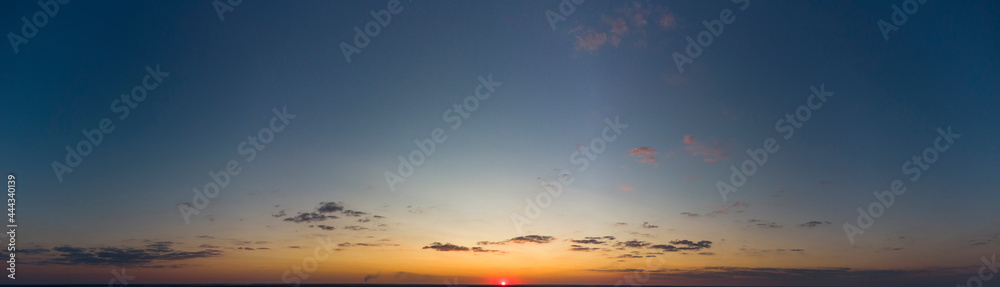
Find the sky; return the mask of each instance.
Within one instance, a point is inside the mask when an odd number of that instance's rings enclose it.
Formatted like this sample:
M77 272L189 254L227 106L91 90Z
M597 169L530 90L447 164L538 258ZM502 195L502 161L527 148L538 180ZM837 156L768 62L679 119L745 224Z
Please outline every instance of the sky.
M999 5L996 1L408 1L48 1L0 1L0 27L9 45L0 48L0 123L0 163L15 186L16 251L16 272L1 284L333 283L687 285L824 285L911 286L992 284L1000 242L1000 176L1000 104Z

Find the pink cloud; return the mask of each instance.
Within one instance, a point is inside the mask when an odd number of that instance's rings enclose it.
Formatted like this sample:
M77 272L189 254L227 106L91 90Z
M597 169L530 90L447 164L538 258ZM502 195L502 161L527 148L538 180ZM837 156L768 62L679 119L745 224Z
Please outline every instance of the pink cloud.
M658 22L659 26L666 29L674 28L675 26L675 18L673 13L671 12L665 12L663 13L662 13Z
M607 34L602 32L598 33L599 32L590 31L581 36L576 36L577 42L576 46L578 50L584 50L592 52L597 50L603 45L607 42Z
M622 182L619 188L624 191L634 191L634 188Z
M675 26L673 14L665 7L658 5L649 5L632 1L621 7L600 15L599 21L591 21L585 22L570 30L569 34L576 38L576 49L592 52L597 51L605 44L609 44L618 49L624 43L626 48L630 42L635 48L646 48L649 35L647 26L660 26L664 28L671 28Z
M656 150L649 147L638 147L640 148L635 148L630 151L630 156L635 157L636 162L641 163L649 163L655 166L658 166L657 159L656 161L655 155L659 153Z
M698 141L693 137L689 135L684 137L684 149L691 153L694 156L703 156L706 162L715 162L721 159L728 160L729 158L727 153L722 149L721 145L717 140L712 146Z
M706 215L707 216L722 215L729 214L731 211L735 213L742 213L746 210L744 209L749 206L749 204L737 201L729 205L723 206L719 209L712 212Z

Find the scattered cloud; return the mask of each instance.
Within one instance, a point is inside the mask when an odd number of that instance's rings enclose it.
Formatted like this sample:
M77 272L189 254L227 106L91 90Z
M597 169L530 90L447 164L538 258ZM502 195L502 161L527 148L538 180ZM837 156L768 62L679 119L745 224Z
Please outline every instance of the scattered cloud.
M625 183L621 183L619 187L621 190L626 191L634 191L634 188Z
M334 230L337 229L333 226L323 225L317 225L316 227L321 228L319 229L330 231L330 230ZM310 227L312 227L311 225Z
M552 236L530 235L520 236L509 239L502 241L492 242L494 241L481 241L477 242L477 245L504 245L508 243L522 244L529 243L534 243L543 244L552 242L555 238Z
M499 250L492 250L484 249L481 247L473 247L471 248L463 246L459 246L454 244L448 243L441 244L440 242L434 242L429 245L422 248L423 249L433 249L439 251L462 251L483 252L487 252L504 253Z
M648 163L654 166L658 166L657 159L656 161L655 155L659 153L655 149L648 147L638 147L640 148L635 148L630 151L630 155L634 158L636 162L641 163Z
M150 266L150 264L166 261L176 261L220 256L222 251L214 249L208 249L197 251L180 251L172 248L174 242L168 241L158 241L146 245L142 248L118 248L114 247L84 248L65 246L52 248L53 251L61 253L57 256L41 260L39 264L82 265L103 265L126 266Z
M602 32L597 32L593 30L588 30L588 31L580 33L574 36L577 40L576 45L577 50L584 50L589 52L593 52L597 50L607 42L607 34Z
M659 249L664 252L692 251L698 251L698 250L711 248L712 241L703 240L696 242L689 240L676 240L668 242L671 244L659 244L650 246L649 248L654 249Z
M644 241L634 240L631 240L627 241L619 242L614 245L615 247L632 248L644 248L649 246L653 244Z
M650 5L638 2L628 2L627 4L609 13L601 14L598 21L593 21L581 25L569 31L570 35L574 36L576 40L575 49L591 52L601 49L605 44L609 44L615 48L621 48L625 42L636 48L646 48L649 35L651 34L648 28L650 21L655 21L655 26L661 29L673 29L676 25L673 13L661 5Z
M779 228L783 228L783 226L775 222L756 219L751 219L747 221L747 222L754 226L762 228L770 229Z
M723 149L721 143L717 141L710 145L697 140L692 136L689 135L684 137L683 141L685 150L689 152L694 156L701 156L707 162L715 162L719 160L728 160L729 158L728 154Z
M319 207L317 208L317 212L322 213L330 213L339 212L344 210L344 208L341 204L334 202L321 202Z
M1000 233L994 233L996 234L992 234L984 236L980 238L969 240L967 242L971 246L983 246L988 245L994 243L1000 242Z
M338 218L334 216L328 216L314 212L306 213L299 212L296 216L290 217L283 219L283 221L291 222L296 223L302 223L323 221L329 219L334 218Z
M714 211L704 214L700 214L689 212L683 212L680 214L689 217L699 217L703 216L712 217L720 215L724 215L732 213L744 213L749 204L744 202L736 201L734 203L722 206L716 206Z
M342 203L334 202L320 202L314 211L303 212L299 212L294 216L284 218L283 221L295 223L309 223L323 221L340 218L332 213L339 213L345 216L356 217L369 216L358 220L356 222L365 223L372 222L386 217L378 215L373 215L369 213L355 210L346 209ZM310 225L310 227L316 227L325 230L334 230L334 226L324 225ZM357 226L349 226L345 229L352 230L367 230L368 228ZM281 210L276 214L271 215L274 217L282 217L287 215L285 210Z
M362 281L366 283L371 280L375 280L381 278L406 279L407 281L420 280L424 280L434 277L431 275L422 274L406 272L401 272L383 273L379 273L371 274L366 275Z
M460 246L449 243L445 243L443 244L439 242L434 242L429 245L422 248L423 249L433 249L439 251L468 251L471 249L464 246Z
M40 248L36 248L32 249L20 249L16 250L17 253L24 254L42 254L47 253L51 251L50 249Z
M798 227L802 227L811 228L826 224L832 224L831 222L827 221L811 221L801 224L799 224Z
M657 228L660 226L655 225L651 225L647 223L649 222L643 222L642 227L643 228Z
M592 251L596 251L601 249L599 248L592 248L586 247L579 245L571 245L569 251L587 252Z

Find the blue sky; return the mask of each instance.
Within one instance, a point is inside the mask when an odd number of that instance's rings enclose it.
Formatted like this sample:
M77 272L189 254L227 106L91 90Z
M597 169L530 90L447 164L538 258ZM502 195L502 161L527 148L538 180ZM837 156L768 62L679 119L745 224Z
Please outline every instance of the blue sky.
M876 23L889 20L898 1L752 1L745 11L732 1L585 1L552 30L545 11L559 11L559 1L400 1L400 12L348 63L339 49L389 1L335 2L309 1L277 2L244 1L221 19L209 1L135 1L126 3L68 2L27 43L0 53L0 85L4 102L0 157L21 186L17 199L23 249L28 249L22 283L103 283L111 269L128 266L140 283L235 282L281 282L283 271L309 255L289 246L310 247L318 236L340 242L392 242L397 245L344 248L342 258L323 262L309 283L361 283L370 274L408 274L371 278L380 283L431 282L460 275L463 282L578 283L613 284L629 269L643 269L654 275L648 284L824 284L784 273L709 280L698 276L709 270L768 268L852 268L829 281L853 284L865 276L890 270L914 272L877 277L884 284L906 284L917 278L950 284L973 275L981 256L993 255L1000 244L995 171L1000 163L998 102L997 9L995 2L926 2L885 40ZM173 252L217 250L199 258L139 260L76 260L64 247L152 250L154 242L169 242ZM662 269L643 267L642 261L617 257L631 252L630 239L658 244L687 239L712 241L712 248L676 253ZM885 190L898 178L910 189L870 228L850 242L842 226L856 223L857 208L877 200L871 192ZM715 186L768 138L776 138L781 147L743 186L723 200ZM192 204L192 188L201 188L232 159L238 161L243 171L187 224L178 208ZM115 129L60 182L52 167L53 160L65 163L66 145L75 145L104 118L112 119ZM390 189L384 176L438 127L448 136L405 181ZM933 145L940 127L962 135L916 182L910 182L900 166ZM726 8L736 17L681 73L671 54L680 51ZM565 170L572 171L574 182L521 231L511 219ZM148 65L170 74L123 120L111 109L112 101L142 82ZM775 130L775 122L808 102L813 85L834 93L788 140ZM629 125L583 172L570 158L574 151L601 135L606 118ZM296 115L251 162L236 149L270 123L275 108ZM499 85L456 130L441 115L476 92L480 77L492 77ZM385 218L353 223L350 212L325 220L335 231L285 219L331 204ZM42 10L36 3L6 1L0 14L5 31L20 34L21 19ZM430 247L437 242L466 246L529 235L548 236L551 240L512 240L489 254L467 254ZM588 252L567 251L572 241L591 236L617 237ZM246 259L271 258L281 268L240 264ZM518 262L531 270L491 267L490 260ZM395 259L444 266L436 272L416 264L391 264ZM239 249L245 241L267 248L271 253ZM66 273L58 279L44 278L44 272ZM554 264L567 257L580 264ZM452 263L435 262L447 253ZM251 275L238 271L261 268Z

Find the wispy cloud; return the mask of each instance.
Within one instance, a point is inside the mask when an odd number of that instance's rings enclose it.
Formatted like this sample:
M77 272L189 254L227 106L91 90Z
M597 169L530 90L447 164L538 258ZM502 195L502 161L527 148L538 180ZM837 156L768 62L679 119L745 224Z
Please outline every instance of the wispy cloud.
M54 247L50 250L60 253L57 257L52 257L39 261L39 264L84 265L143 266L148 266L154 263L166 261L178 261L192 259L214 257L222 255L222 251L214 249L208 249L197 251L182 251L173 249L174 242L168 241L159 241L148 244L143 248L135 248L131 247L123 248L110 247L84 248L69 246Z
M657 159L656 161L655 155L659 153L655 149L648 147L641 147L632 149L629 153L638 163L648 163L654 166L658 166Z
M744 202L736 201L734 203L722 206L716 207L715 210L705 214L701 214L690 212L683 212L680 214L689 217L702 217L700 216L712 217L721 215L725 215L733 213L741 213L745 212L747 207L749 207L749 204Z
M723 149L721 143L717 141L710 145L700 141L689 135L684 137L683 141L685 150L689 152L694 156L701 156L707 162L715 162L719 160L728 160L729 158L728 154Z
M810 221L805 223L797 225L799 227L804 227L811 228L827 224L832 224L831 222L827 221Z
M505 240L501 241L481 241L477 242L477 245L504 245L508 243L520 244L531 243L543 244L552 242L555 238L552 236L530 235L520 236Z

